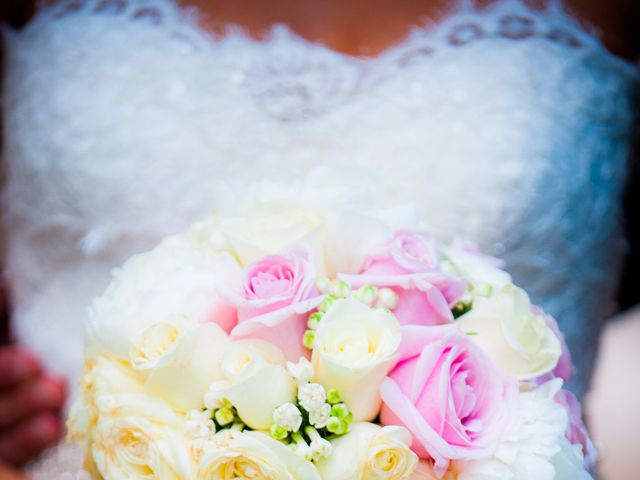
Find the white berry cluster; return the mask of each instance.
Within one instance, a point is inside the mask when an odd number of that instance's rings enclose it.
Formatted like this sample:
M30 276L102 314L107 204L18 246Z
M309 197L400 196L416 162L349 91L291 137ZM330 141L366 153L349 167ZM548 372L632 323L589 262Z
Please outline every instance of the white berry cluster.
M313 375L313 369L311 364L307 359L302 359L297 364L288 363L288 369L298 384L297 400L295 404L290 402L281 405L274 410L273 417L274 422L270 430L272 437L288 444L297 454L310 461L318 461L329 456L332 450L332 446L328 438L345 434L349 431L352 416L347 406L342 401L339 392L335 389L326 390L321 384L309 382Z
M193 410L187 413L187 427L198 436L206 437L208 434L212 434L219 430L231 428L238 430L242 430L246 428L231 402L222 395L223 388L228 386L228 382L214 382L210 387L204 397L205 410Z
M187 416L185 424L185 428L198 438L206 438L216 433L216 426L213 420L213 414L212 410L207 409L205 410L191 410L187 412Z

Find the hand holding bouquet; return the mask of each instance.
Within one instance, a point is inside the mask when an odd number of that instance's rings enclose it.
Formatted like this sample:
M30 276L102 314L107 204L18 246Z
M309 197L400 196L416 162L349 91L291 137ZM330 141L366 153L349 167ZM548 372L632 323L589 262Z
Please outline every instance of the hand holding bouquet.
M531 302L494 260L462 244L442 245L417 223L399 226L392 215L269 209L268 213L213 218L165 240L151 252L131 258L117 273L106 293L93 304L87 339L85 372L69 423L70 437L85 444L87 470L97 479L272 479L276 480L435 479L585 479L594 454L573 396L560 388L571 373L570 359L554 320Z

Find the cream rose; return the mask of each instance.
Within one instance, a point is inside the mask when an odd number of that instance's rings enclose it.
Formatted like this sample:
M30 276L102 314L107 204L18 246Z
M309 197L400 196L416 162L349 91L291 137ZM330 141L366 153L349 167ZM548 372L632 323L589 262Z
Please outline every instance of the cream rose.
M175 318L150 326L133 339L130 354L131 365L146 376L145 389L148 393L162 398L178 410L184 411L201 408L203 404L203 398L211 383L221 378L220 362L222 353L230 343L229 338L217 324L209 323L193 325L185 318Z
M561 343L549 326L543 313L533 308L525 291L513 285L508 285L494 291L489 298L477 297L471 310L458 319L458 324L463 331L471 335L470 338L483 348L491 359L506 371L522 380L531 379L549 372L555 368L561 355Z
M160 478L164 480L180 480L193 477L194 465L189 450L189 443L182 431L182 418L174 413L170 407L156 398L141 394L114 394L98 397L99 420L94 432L91 451L96 468L105 480Z
M581 445L577 444L571 444L567 438L561 438L560 442L560 451L551 459L555 472L555 479L562 480L593 480L592 476L585 470L584 461L584 456L582 450Z
M325 220L323 216L304 210L288 209L276 204L267 204L245 216L222 219L221 224L221 230L240 262L246 265L262 257L279 252L283 249L293 244L302 243L310 246L314 253L314 257L319 261L319 266L323 265L325 245Z
M402 427L392 426L381 427L370 423L356 423L352 425L349 433L332 441L333 450L331 455L319 462L317 466L322 478L334 480L405 480L410 478L416 468L418 457L410 448L411 436L407 430Z
M354 299L345 299L335 302L322 318L316 331L312 359L315 374L313 379L326 387L338 389L353 415L354 421L370 421L378 415L380 403L379 387L389 371L395 366L398 357L397 352L401 339L401 330L397 319L389 310L372 308Z
M173 323L180 318L195 326L202 323L216 323L227 333L237 324L237 309L226 299L225 292L240 289L242 284L242 270L237 262L229 253L216 251L211 246L197 242L186 235L168 238L152 251L132 257L122 268L115 271L113 281L103 296L95 300L91 307L88 325L88 347L90 351L107 351L111 355L125 359L129 359L133 340L137 339L157 323ZM155 331L153 335L163 332Z
M117 359L102 355L86 358L84 369L79 388L69 413L67 424L69 437L77 441L87 440L96 424L98 416L97 405L97 399L103 396L121 392L142 393L144 389L144 376L124 362Z
M277 348L270 343L258 340L242 340L232 343L222 354L222 361L221 366L222 380L215 383L210 391L209 398L226 399L232 403L243 422L253 429L268 430L273 423L273 411L282 404L295 401L295 382L287 370L285 357ZM216 408L212 403L208 408Z
M240 432L232 430L226 430L218 433L209 441L203 444L200 449L196 449L198 460L197 480L224 480L242 478L261 480L321 480L314 465L297 455L293 450L262 432Z
M445 261L442 266L443 270L451 267L453 274L461 276L474 286L486 285L487 284L496 287L502 287L512 283L511 276L506 272L499 268L500 261L487 255L482 254L473 247L461 245L447 246L441 245L441 252Z

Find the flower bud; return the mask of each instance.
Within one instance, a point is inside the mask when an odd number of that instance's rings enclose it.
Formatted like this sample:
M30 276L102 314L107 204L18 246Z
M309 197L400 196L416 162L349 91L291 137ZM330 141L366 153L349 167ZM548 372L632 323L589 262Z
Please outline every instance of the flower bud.
M338 389L332 388L327 391L327 402L333 405L334 404L340 403L342 401L341 397L340 392Z
M296 444L295 451L297 455L303 458L308 461L313 461L313 452L310 446L306 442L303 437L299 432L297 432L292 434L292 438Z
M348 423L332 415L328 420L326 428L330 432L337 435L342 435L348 432Z
M277 424L273 424L270 429L271 436L277 440L282 441L286 439L288 435L288 434L287 430L283 427Z
M233 422L235 418L234 412L230 409L225 407L226 408L221 408L216 411L214 416L216 421L220 426L224 426L229 424Z
M399 300L398 294L389 288L383 288L379 290L378 297L378 306L392 310L397 307Z
M330 292L331 288L331 281L326 277L319 277L316 281L316 289L322 294L327 294Z
M238 432L242 432L245 429L246 425L241 421L239 420L235 420L230 428L233 430Z
M318 312L311 314L308 319L307 325L310 330L314 330L317 328L319 323L322 318L323 314L319 312Z
M303 338L303 344L306 348L310 350L314 348L313 347L315 339L315 332L312 330L307 330L304 335Z
M342 280L336 280L333 284L331 288L331 294L339 298L347 298L351 293L351 287L346 281Z
M356 298L363 303L370 306L374 303L377 298L378 294L377 288L371 285L364 285L359 288L356 294Z
M330 457L332 450L332 446L330 442L322 438L316 429L312 427L306 427L305 432L311 441L310 447L312 451L314 461L318 461L323 458Z
M322 301L318 309L321 312L326 312L337 299L337 297L333 295L327 295Z
M205 407L212 410L225 407L231 408L231 403L224 396L225 390L230 387L230 382L222 380L212 383L204 397L204 403Z
M339 418L340 419L346 419L350 413L348 408L344 403L340 403L332 406L331 411L331 415Z
M489 284L482 284L475 286L475 287L472 292L474 296L490 297L493 291L493 287Z

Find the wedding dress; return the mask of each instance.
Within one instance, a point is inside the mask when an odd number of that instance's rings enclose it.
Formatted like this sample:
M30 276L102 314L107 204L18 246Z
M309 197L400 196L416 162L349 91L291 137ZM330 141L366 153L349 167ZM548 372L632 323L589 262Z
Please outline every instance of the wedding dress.
M153 247L163 235L176 232L215 209L221 183L240 190L243 182L267 178L285 185L302 181L317 164L330 171L332 181L374 188L381 202L395 204L412 201L438 235L472 240L487 252L503 258L517 283L560 321L579 368L573 388L583 394L591 368L601 323L610 314L622 242L619 219L633 117L632 94L639 75L634 66L614 57L555 2L539 12L518 1L503 0L479 11L462 3L440 23L415 29L404 41L374 59L350 57L309 42L279 25L264 41L253 40L238 31L218 39L198 28L196 16L166 0L67 0L45 9L21 32L6 32L7 57L4 99L6 183L4 201L7 266L15 306L14 327L20 341L35 350L52 370L76 379L81 365L82 326L90 299L105 289L112 269L134 253ZM39 470L41 478L75 478L76 453L63 449L46 460Z

